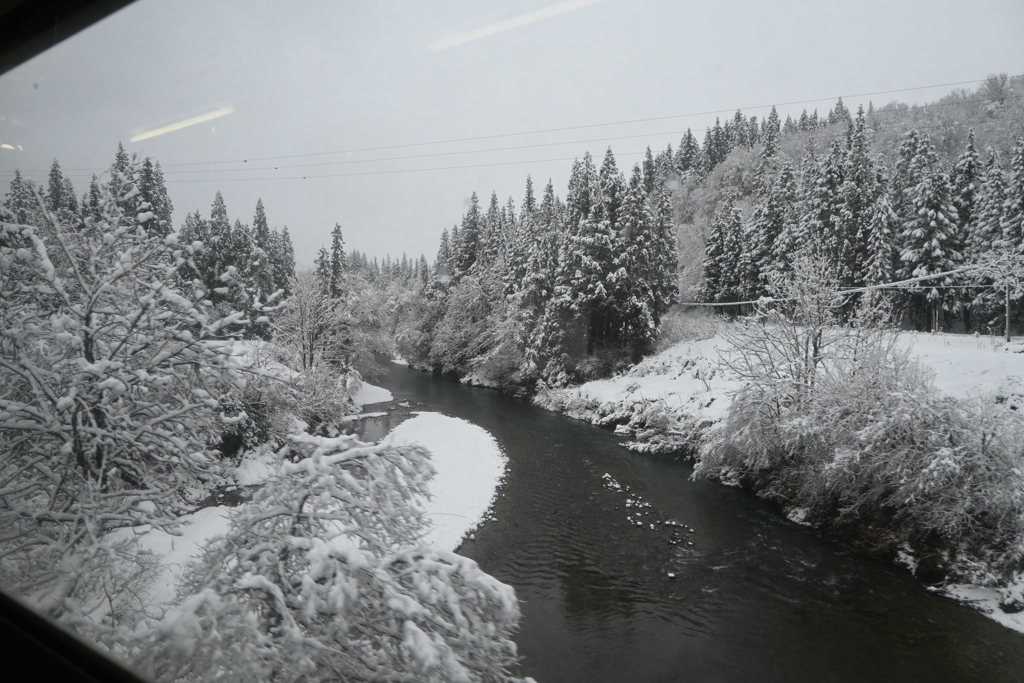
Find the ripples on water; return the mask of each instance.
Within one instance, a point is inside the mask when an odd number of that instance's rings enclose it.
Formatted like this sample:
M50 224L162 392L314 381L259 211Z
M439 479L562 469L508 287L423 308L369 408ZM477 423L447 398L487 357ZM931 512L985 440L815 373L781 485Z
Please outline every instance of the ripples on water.
M517 640L523 657L522 672L543 683L701 681L857 682L864 681L1024 681L1024 638L967 608L928 593L904 571L860 555L785 520L745 492L707 482L690 482L690 466L675 458L631 454L609 432L547 412L492 391L470 387L394 365L382 383L400 399L471 421L493 433L510 458L510 472L493 510L497 520L488 522L460 549L496 577L516 587L525 614Z

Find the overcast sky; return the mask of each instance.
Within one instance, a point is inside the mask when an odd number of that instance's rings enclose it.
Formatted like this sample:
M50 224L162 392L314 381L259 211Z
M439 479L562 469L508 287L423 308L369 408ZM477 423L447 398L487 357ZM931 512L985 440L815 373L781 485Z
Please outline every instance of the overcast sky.
M309 264L337 221L349 246L376 256L434 256L441 230L458 222L474 190L485 205L493 191L520 204L528 172L539 191L550 177L563 198L571 159L589 150L598 157L611 145L624 171L640 158L645 147L675 146L688 126L702 140L705 128L738 108L761 119L775 102L783 119L806 108L826 113L840 94L852 111L867 101L925 103L992 73L1024 73L1024 3L1019 0L895 2L671 2L667 0L557 0L393 2L206 0L140 0L0 78L0 142L15 149L0 148L0 194L4 193L15 168L43 183L52 158L57 158L82 195L92 172L108 168L119 140L132 152L161 161L173 203L176 227L194 209L207 215L216 190L223 193L230 216L251 224L257 198L262 198L272 226L289 226L300 266ZM130 138L218 110L233 113L136 142ZM858 96L924 86L938 87Z

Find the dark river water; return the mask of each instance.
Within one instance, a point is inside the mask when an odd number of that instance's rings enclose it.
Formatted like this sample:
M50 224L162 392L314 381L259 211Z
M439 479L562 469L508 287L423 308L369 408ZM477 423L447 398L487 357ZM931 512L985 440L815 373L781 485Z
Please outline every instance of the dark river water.
M861 555L782 518L749 493L713 483L690 481L691 468L683 459L628 453L611 432L537 408L524 401L391 364L389 375L376 382L415 407L473 421L494 435L509 458L508 475L494 507L495 521L488 521L458 550L518 591L523 617L518 635L522 674L535 677L539 683L664 682L892 682L1024 681L1024 637L953 601L929 593L905 571Z

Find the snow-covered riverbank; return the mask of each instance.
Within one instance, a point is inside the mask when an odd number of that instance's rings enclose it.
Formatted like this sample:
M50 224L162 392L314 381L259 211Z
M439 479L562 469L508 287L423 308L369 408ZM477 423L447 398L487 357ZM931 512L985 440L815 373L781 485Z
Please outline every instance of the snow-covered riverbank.
M540 406L603 426L615 425L616 433L630 438L625 447L638 452L669 452L694 449L709 428L724 418L741 384L725 364L733 351L722 333L730 324L722 322L715 334L704 339L681 342L611 379L589 382L580 386L540 392L533 400ZM1024 344L1006 344L997 338L907 332L899 334L899 342L907 346L912 356L933 373L931 386L936 393L963 399L983 398L994 402L1024 396ZM941 592L971 605L1005 626L1024 632L1024 611L1010 614L999 607L1008 595L1019 594L1024 604L1024 573L1015 584L1001 590L971 585L946 585Z
M436 473L429 485L431 498L421 502L426 517L432 524L422 540L436 550L455 551L461 543L485 518L504 474L507 460L494 439L487 431L464 420L433 413L420 413L395 428L385 439L397 445L419 444L429 450ZM171 535L159 530L135 529L140 545L160 557L160 572L141 599L146 605L147 612L154 616L173 602L184 570L191 559L197 558L206 542L228 531L230 506L212 506L183 517L181 535ZM280 464L277 455L265 448L248 452L234 472L238 485L258 485L275 475ZM364 383L355 401L361 406L393 400L393 396L385 389Z
M616 433L634 438L625 445L632 450L643 452L674 451L694 445L701 432L724 417L731 403L732 394L741 386L723 361L729 359L731 346L720 331L709 338L681 342L658 354L646 359L622 375L569 388L542 391L533 399L536 404L572 417L605 426L616 425ZM937 391L960 398L1024 393L1024 345L1003 343L994 338L946 334L925 334L906 332L899 339L923 365L934 373L933 386Z

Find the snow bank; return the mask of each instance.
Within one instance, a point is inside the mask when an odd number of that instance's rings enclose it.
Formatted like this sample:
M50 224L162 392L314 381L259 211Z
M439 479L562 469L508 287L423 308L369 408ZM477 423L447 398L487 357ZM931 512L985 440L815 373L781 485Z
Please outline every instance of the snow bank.
M934 387L943 393L960 398L966 398L986 394L1020 391L1020 386L1024 376L1024 354L1020 353L1015 345L1007 345L994 337L975 337L970 335L901 333L900 341L907 344L921 363L935 372Z
M684 341L640 363L625 374L607 380L593 381L574 388L543 391L533 400L540 406L600 425L616 425L615 433L634 438L625 445L634 451L649 452L677 450L695 445L704 431L727 415L733 393L742 386L721 360L729 355L731 346L720 333L730 325L721 322L718 334L699 341ZM937 392L958 398L1024 395L1024 343L1006 344L996 338L965 335L901 332L898 339L923 366L934 373L933 386ZM999 607L1008 592L1015 592L1017 602L1024 603L1024 576L1016 585L1001 590L965 584L948 586L941 592L972 606L1007 627L1024 633L1024 611L1009 614ZM790 518L799 523L806 523L800 510L793 510Z
M507 460L494 438L485 430L466 421L434 413L419 413L392 431L385 439L395 444L419 444L429 450L437 473L429 487L433 498L423 504L426 514L433 524L423 541L436 549L454 551L465 536L478 526L485 516L495 496L497 487L504 474ZM161 573L141 598L154 616L172 603L181 580L183 570L189 561L199 557L202 547L210 540L227 532L230 507L220 506L206 508L181 518L181 535L175 536L147 527L119 530L118 535L136 534L142 548L162 557ZM234 473L239 485L259 484L276 473L282 462L270 448L249 451Z
M635 437L627 445L630 449L643 452L677 450L693 443L703 429L725 417L730 403L730 394L741 386L720 363L720 353L728 353L729 345L721 336L682 342L636 365L626 373L607 380L597 380L572 388L543 391L533 401L543 407L600 425L617 425L616 434Z
M423 540L429 545L440 550L454 551L461 543L462 539L482 522L495 496L497 487L504 474L507 460L494 438L485 429L464 420L445 416L437 413L423 412L396 427L383 441L397 445L421 445L431 453L432 461L437 473L428 486L433 498L425 503L424 508L433 525Z
M617 425L615 433L635 439L625 444L632 450L643 452L678 450L694 444L702 431L726 416L733 392L741 386L721 360L730 353L731 345L719 333L705 339L681 342L635 366L624 374L610 379L593 381L571 388L542 391L533 399L536 404L574 418L606 426ZM974 397L978 395L1024 393L1024 349L1019 345L1005 345L992 337L904 332L898 338L923 365L934 372L934 388L940 392L959 398Z
M243 486L259 484L265 481L276 473L282 461L268 444L252 450L245 452L240 463L234 470L235 483Z
M354 403L358 406L387 402L394 400L392 393L387 389L366 383L362 382L359 390L352 398Z

